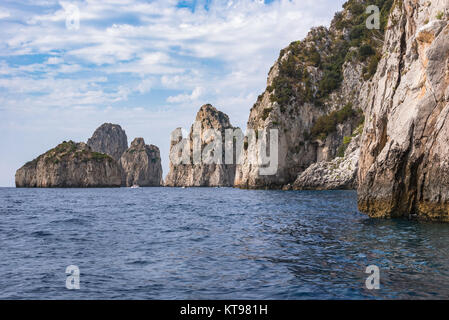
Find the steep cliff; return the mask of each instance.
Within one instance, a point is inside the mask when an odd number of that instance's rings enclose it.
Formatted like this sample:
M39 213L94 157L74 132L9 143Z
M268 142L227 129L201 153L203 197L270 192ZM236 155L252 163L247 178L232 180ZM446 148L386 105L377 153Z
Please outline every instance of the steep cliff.
M104 123L98 128L95 131L90 139L88 139L87 144L91 147L93 151L107 154L114 158L116 161L120 161L121 156L128 148L127 136L125 132L120 125L108 123Z
M77 143L71 141L60 144L34 160L27 163L17 171L15 177L16 187L120 187L121 182L121 175L119 166L113 158L108 155L92 151L90 147L84 143Z
M449 4L448 0L404 0L396 2L390 18L383 48L382 59L373 80L366 84L363 89L366 109L366 123L362 138L358 177L359 181L359 209L373 217L405 217L409 216L426 219L449 221L449 119L449 27L448 22Z
M159 148L153 145L146 145L143 138L135 138L131 144L130 148L124 152L120 159L123 175L123 186L131 186L136 185L144 187L153 186L160 186L162 179L162 170L160 153Z
M225 144L226 129L230 129L234 130L227 115L208 104L201 107L196 116L195 123L192 127L188 138L182 138L180 127L172 133L179 138L172 138L170 151L171 155L175 155L178 151L177 146L183 145L189 150L188 163L182 163L176 164L170 161L170 171L166 178L165 185L177 187L184 186L210 187L223 186L233 186L235 174L235 164L226 164L224 148ZM215 143L213 139L221 139L219 145L224 146L221 150L216 151L219 160L209 164L205 160L205 153L210 145ZM194 162L194 150L195 144L194 137L196 134L198 138L199 156L199 163ZM212 135L208 135L208 130L215 130L222 136L218 138ZM198 133L195 129L195 124L198 125Z
M261 94L251 110L247 125L248 129L269 131L274 128L278 133L278 169L275 175L260 175L261 165L250 161L261 157L257 148L249 146L243 153L243 163L237 166L235 185L242 188L279 188L284 185L293 183L299 174L316 162L329 161L335 158L346 136L351 136L353 130L363 122L363 114L359 104L361 89L364 82L372 77L376 70L380 55L379 49L384 35L386 20L392 6L393 0L376 0L381 12L380 30L368 30L365 25L368 15L365 10L373 1L349 0L344 6L344 10L336 15L329 29L322 27L313 29L303 41L294 42L281 51L279 58L269 72L266 91Z

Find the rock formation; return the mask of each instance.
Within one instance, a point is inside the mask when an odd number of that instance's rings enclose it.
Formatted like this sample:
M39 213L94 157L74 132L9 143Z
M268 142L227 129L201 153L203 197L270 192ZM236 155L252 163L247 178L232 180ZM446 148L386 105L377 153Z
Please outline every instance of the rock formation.
M287 184L292 184L300 173L316 162L329 161L335 158L345 136L350 136L353 130L363 122L362 107L359 103L362 85L375 74L380 53L379 49L384 33L386 20L392 4L390 0L377 1L382 13L380 30L368 30L365 25L366 18L365 9L372 1L362 0L349 0L344 6L344 10L336 15L329 29L322 27L314 28L303 41L294 42L281 51L279 58L269 72L266 89L259 97L250 112L247 128L267 132L272 129L278 130L278 169L276 174L264 175L260 173L261 166L250 159L260 159L259 150L250 146L243 152L243 163L237 166L235 185L242 188L280 188Z
M373 217L415 217L425 219L449 221L449 42L449 2L445 0L405 0L396 2L390 17L383 47L382 58L373 80L367 83L364 88L366 111L366 123L362 138L358 177L359 181L359 209Z
M284 187L284 189L305 190L325 190L348 189L357 189L357 174L359 155L360 150L359 146L360 138L360 134L352 138L348 145L343 157L337 157L330 161L323 161L313 164L298 176L296 180L292 185Z
M121 155L128 149L128 145L127 136L125 132L120 125L108 123L103 123L100 127L96 129L94 133L90 139L88 139L87 144L91 147L93 151L107 154L114 158L116 161L120 161Z
M178 139L172 139L170 150L171 154L176 153L176 146L182 145L189 149L189 159L188 163L175 164L170 161L170 171L166 178L165 185L174 187L187 186L191 186L202 187L233 186L235 174L235 164L225 164L225 157L224 148L220 150L218 156L221 160L221 163L204 163L204 153L199 163L194 163L193 159L194 147L194 133L195 135L194 124L192 126L189 137L185 138L181 137L181 128L176 129L173 133ZM201 107L196 116L195 122L200 128L199 138L200 152L204 151L206 146L214 142L215 138L207 135L207 129L217 130L221 135L223 147L225 144L225 130L230 129L234 130L227 115L219 111L209 104L206 104Z
M143 138L137 138L132 142L131 147L127 150L127 139L125 131L118 125L106 123L97 129L88 143L63 142L58 146L26 164L16 172L16 187L110 187L131 186L136 184L140 186L160 186L162 182L162 173L161 158L159 148L153 145L145 145ZM103 154L92 149L104 150ZM117 161L114 157L119 157Z
M15 177L16 187L120 187L121 183L121 175L119 166L111 156L104 154L92 151L90 147L84 143L77 143L71 141L60 144L34 160L27 163L17 171Z
M123 175L123 185L129 187L135 185L143 187L156 186L160 186L162 179L162 173L161 158L159 148L153 145L146 145L143 138L135 138L131 144L130 148L124 152L120 159Z

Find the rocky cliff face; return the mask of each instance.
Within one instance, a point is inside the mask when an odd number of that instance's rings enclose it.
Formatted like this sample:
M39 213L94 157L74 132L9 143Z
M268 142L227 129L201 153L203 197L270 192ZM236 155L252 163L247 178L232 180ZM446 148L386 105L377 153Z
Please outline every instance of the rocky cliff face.
M336 157L345 137L350 136L354 129L360 125L363 120L362 109L359 102L363 83L372 77L376 70L380 55L378 48L383 38L387 16L392 5L393 0L377 1L382 13L381 30L368 30L364 24L368 15L364 12L371 1L357 0L349 0L344 6L344 10L336 15L329 29L322 27L313 29L303 41L294 42L281 51L279 58L269 72L266 91L261 94L251 110L247 125L248 129L268 131L272 129L278 130L278 169L275 175L261 175L261 166L250 159L261 159L258 149L251 145L243 152L243 163L237 166L235 186L243 188L278 188L294 182L299 174L316 162L332 160Z
M227 115L208 104L201 107L196 116L195 122L198 126L199 132L199 146L202 154L200 156L200 163L196 163L193 158L195 141L194 143L195 128L193 124L188 138L181 137L181 129L179 128L174 131L172 135L177 136L177 139L172 139L170 151L171 155L178 152L177 146L183 145L188 149L189 157L188 163L174 164L171 160L169 173L166 178L165 185L175 187L186 186L207 187L215 187L219 186L228 187L233 186L235 174L235 164L226 164L224 149L216 151L221 163L205 163L204 151L210 143L214 143L215 137L208 135L207 132L209 129L218 131L221 135L221 145L225 146L225 129L234 129L231 124Z
M428 219L449 221L449 119L449 27L448 22L449 4L447 0L404 0L395 2L395 6L391 15L382 52L383 56L373 80L365 85L366 123L363 134L358 176L359 182L359 209L373 217L405 217L409 216Z
M337 157L330 161L323 161L313 164L298 176L293 185L288 185L283 188L285 189L304 190L326 190L349 189L357 189L357 173L360 148L360 134L359 134L351 138L343 157Z
M108 123L105 123L98 128L96 130L90 139L88 139L87 144L91 147L93 151L107 154L114 158L116 161L120 161L121 156L128 148L127 136L125 132L120 125Z
M60 144L17 170L15 178L16 182L16 187L114 187L120 187L121 181L121 175L119 166L113 158L108 155L92 151L90 147L84 143L77 143L71 141Z
M144 187L155 186L160 186L162 179L162 170L160 153L159 148L153 145L146 145L143 138L135 138L131 144L130 148L124 152L120 159L123 175L123 185L129 187L135 185Z

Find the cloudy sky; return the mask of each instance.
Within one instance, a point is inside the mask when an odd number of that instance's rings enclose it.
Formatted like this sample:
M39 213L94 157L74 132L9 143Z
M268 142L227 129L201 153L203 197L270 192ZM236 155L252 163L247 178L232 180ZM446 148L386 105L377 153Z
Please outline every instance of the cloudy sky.
M14 172L27 161L31 160L64 140L86 141L97 127L105 122L118 123L125 129L130 143L134 137L143 137L145 141L160 146L163 159L164 177L168 169L168 152L170 132L177 127L189 128L199 107L205 103L210 103L229 115L233 125L245 128L250 109L265 87L267 73L283 47L294 41L302 39L312 26L328 25L335 12L341 9L344 0L228 0L217 1L203 0L165 1L121 0L55 1L49 0L21 1L0 1L0 186L14 186Z

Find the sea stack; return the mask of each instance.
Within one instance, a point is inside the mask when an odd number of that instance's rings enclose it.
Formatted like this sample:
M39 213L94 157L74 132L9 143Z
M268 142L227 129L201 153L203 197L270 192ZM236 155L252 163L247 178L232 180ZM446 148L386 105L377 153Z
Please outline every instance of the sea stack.
M85 143L77 143L70 141L63 143L41 155L37 158L27 163L17 171L15 177L16 187L39 187L43 188L58 187L62 188L85 187L120 187L121 183L121 172L118 164L112 157L106 154L95 152Z
M120 159L123 175L123 185L129 187L135 185L142 186L140 187L160 186L162 179L162 170L160 152L159 147L152 145L146 145L143 138L135 138L131 144L130 148L124 152Z
M180 145L189 146L189 163L185 163L175 164L170 161L170 170L164 185L174 187L229 187L233 186L235 175L235 162L232 164L226 164L225 159L225 133L226 129L235 129L231 124L228 116L224 113L218 110L208 103L201 107L196 116L195 123L191 128L189 137L183 138L179 127L172 134L172 138L170 150L171 155L178 152L176 147ZM205 163L204 151L205 147L213 143L215 138L207 135L209 129L221 133L221 140L222 150L219 150L217 155L221 163ZM194 163L192 159L194 150L194 135L198 134L195 129L199 130L200 163ZM173 139L176 135L179 139Z
M128 149L128 145L127 136L124 130L117 124L105 123L98 127L95 131L90 139L88 139L87 144L91 147L93 151L107 154L114 158L116 161L120 161L122 154Z

